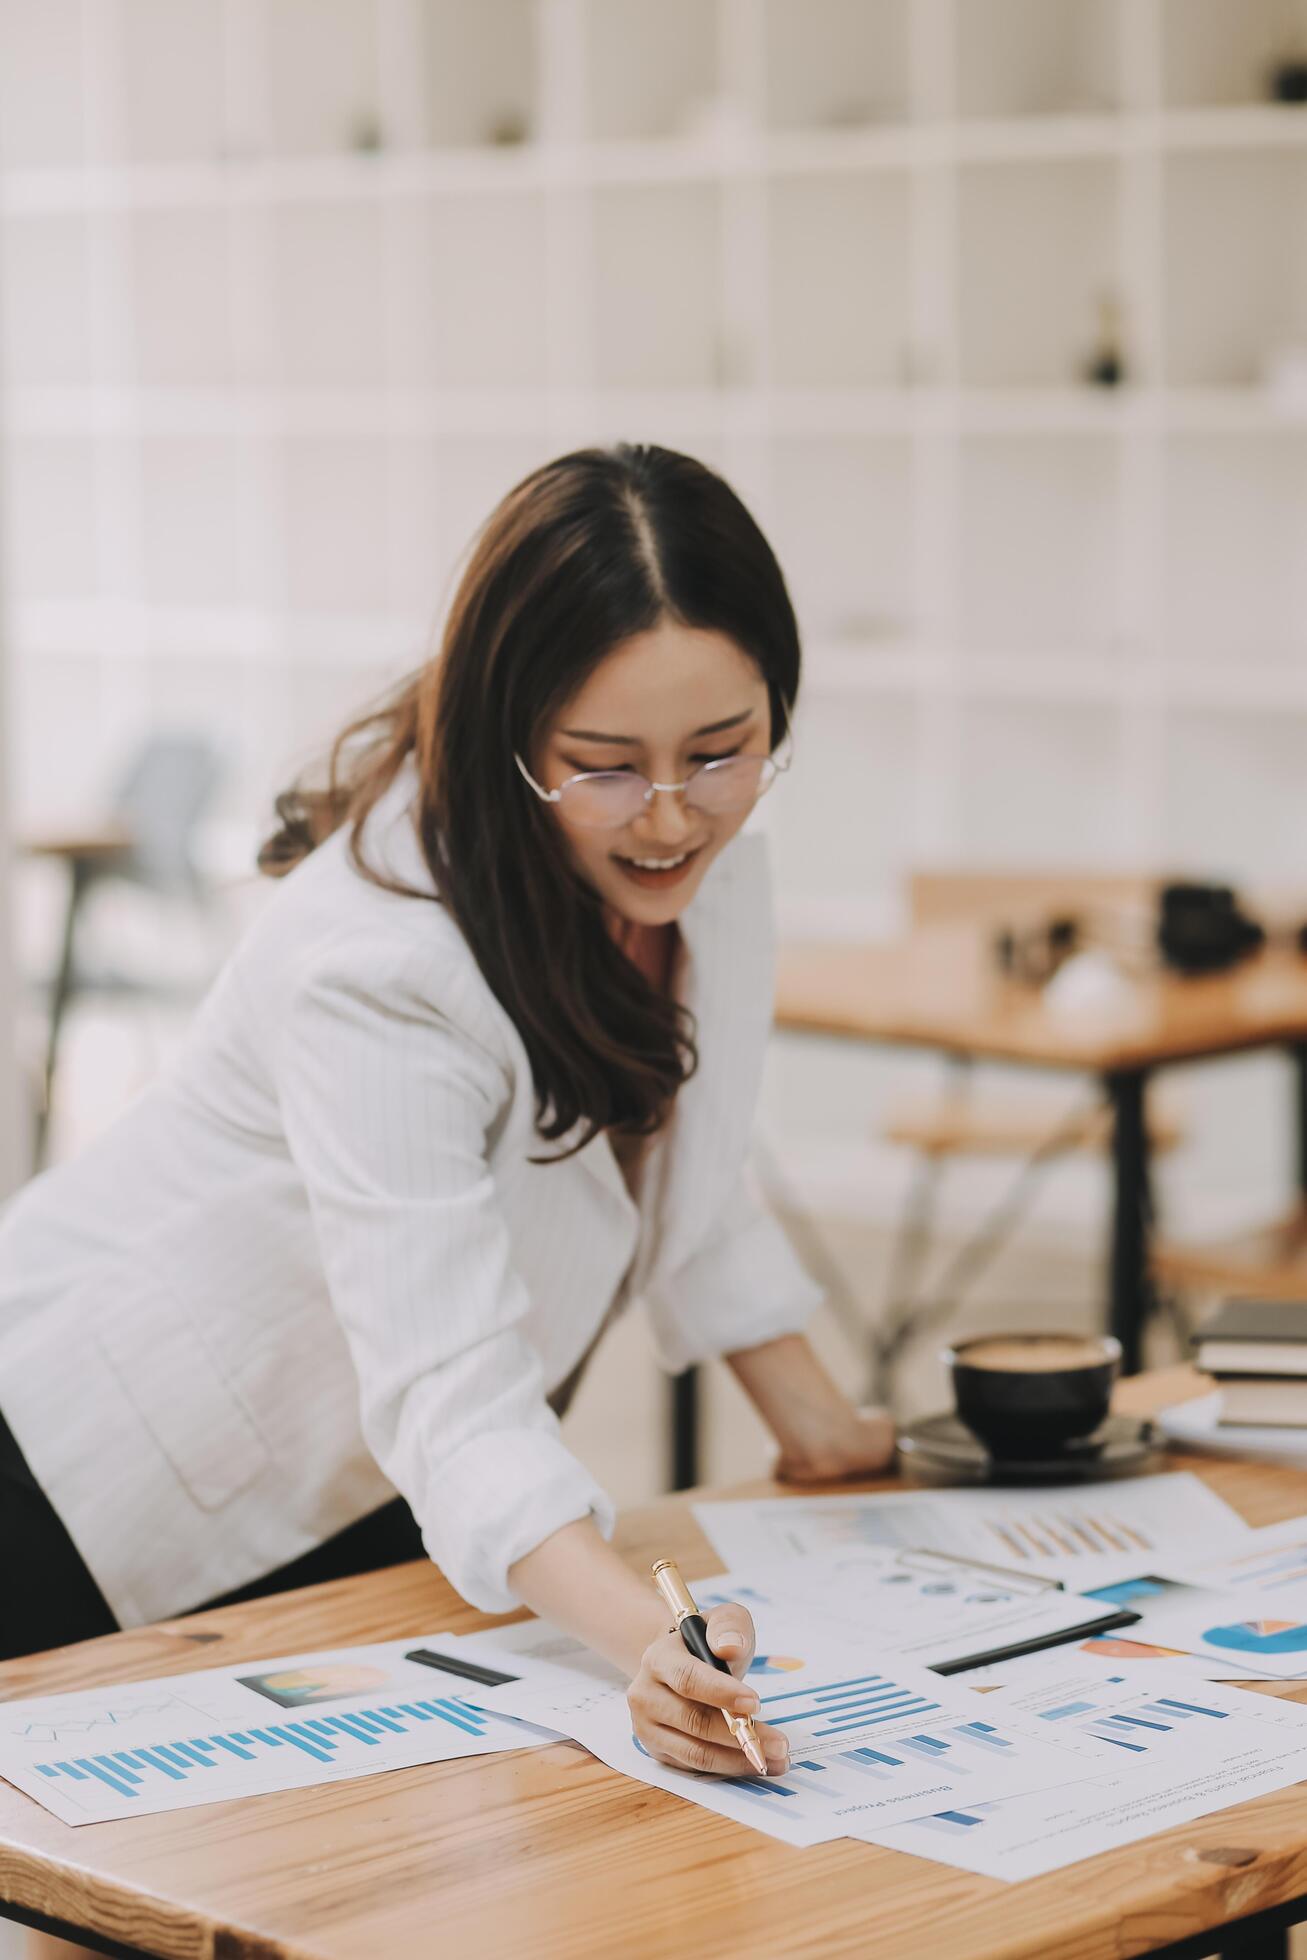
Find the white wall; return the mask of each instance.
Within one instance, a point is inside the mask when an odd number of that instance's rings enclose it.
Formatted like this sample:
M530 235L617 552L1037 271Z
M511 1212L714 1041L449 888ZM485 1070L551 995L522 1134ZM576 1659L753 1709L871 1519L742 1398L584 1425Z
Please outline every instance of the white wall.
M893 925L905 870L917 863L1169 866L1259 880L1296 877L1307 841L1307 426L1263 384L1270 358L1307 341L1307 111L1267 106L1264 77L1295 13L1270 0L448 0L0 0L0 213L9 275L1 298L14 625L13 800L25 829L87 809L145 728L199 722L229 744L223 838L243 862L274 790L358 702L420 656L470 530L515 477L565 446L622 435L672 442L726 469L773 536L798 601L809 653L796 768L759 815L773 833L786 929L848 933ZM891 1203L900 1167L870 1140L899 1063L777 1054L765 1114L814 1190ZM1188 1158L1197 1190L1260 1199L1278 1087L1256 1063L1240 1075L1234 1141ZM1081 380L1105 292L1119 300L1130 387L1095 391ZM1230 1075L1196 1097L1228 1107Z

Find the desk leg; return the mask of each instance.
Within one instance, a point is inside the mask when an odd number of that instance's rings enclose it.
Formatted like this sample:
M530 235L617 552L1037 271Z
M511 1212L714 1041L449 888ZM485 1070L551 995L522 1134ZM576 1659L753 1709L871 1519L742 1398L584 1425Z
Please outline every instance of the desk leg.
M1148 1267L1148 1242L1152 1210L1145 1111L1146 1073L1140 1069L1109 1073L1105 1084L1113 1108L1113 1156L1114 1192L1110 1261L1109 1330L1121 1342L1123 1374L1139 1373L1143 1330L1153 1302Z
M1307 1043L1290 1044L1288 1052L1293 1069L1294 1115L1297 1167L1298 1189L1303 1202L1307 1205Z
M689 1489L698 1482L699 1430L699 1370L695 1365L672 1378L670 1385L671 1443L669 1473L671 1490Z

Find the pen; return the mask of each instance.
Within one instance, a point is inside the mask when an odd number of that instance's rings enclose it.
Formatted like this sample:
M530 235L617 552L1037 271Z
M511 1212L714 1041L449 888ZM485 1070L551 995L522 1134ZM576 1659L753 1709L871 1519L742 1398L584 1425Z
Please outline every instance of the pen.
M729 1675L731 1670L727 1662L713 1651L707 1639L706 1623L674 1562L669 1559L660 1559L651 1567L655 1586L673 1614L676 1628L688 1650L709 1665ZM767 1775L766 1759L757 1736L752 1716L739 1716L723 1709L730 1732L753 1768L761 1775Z

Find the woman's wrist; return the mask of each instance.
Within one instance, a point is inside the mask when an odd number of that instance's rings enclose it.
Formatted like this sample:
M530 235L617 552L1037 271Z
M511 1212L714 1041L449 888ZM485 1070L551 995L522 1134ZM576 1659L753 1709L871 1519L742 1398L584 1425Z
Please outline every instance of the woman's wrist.
M819 1481L859 1474L873 1474L887 1465L893 1450L893 1424L881 1410L859 1410L837 1386L803 1335L789 1335L725 1357L780 1444L777 1476L798 1481Z
M631 1678L637 1673L646 1646L666 1630L667 1612L653 1588L632 1571L606 1541L589 1516L562 1527L511 1566L507 1577L514 1594L537 1614L581 1640Z

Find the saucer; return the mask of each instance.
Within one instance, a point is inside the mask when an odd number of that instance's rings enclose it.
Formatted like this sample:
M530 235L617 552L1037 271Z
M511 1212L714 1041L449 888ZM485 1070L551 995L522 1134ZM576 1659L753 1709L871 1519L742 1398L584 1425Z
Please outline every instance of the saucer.
M1053 1457L1028 1459L995 1459L951 1411L918 1420L901 1430L897 1445L904 1467L920 1475L957 1481L1016 1484L1072 1482L1111 1477L1140 1469L1150 1458L1156 1445L1152 1426L1147 1420L1111 1415L1091 1435L1073 1441Z

